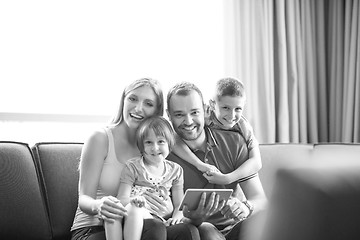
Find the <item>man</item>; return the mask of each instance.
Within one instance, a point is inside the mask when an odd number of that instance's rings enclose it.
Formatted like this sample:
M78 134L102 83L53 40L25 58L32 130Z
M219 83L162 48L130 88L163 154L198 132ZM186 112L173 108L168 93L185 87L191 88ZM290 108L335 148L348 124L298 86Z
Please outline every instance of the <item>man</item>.
M175 131L178 135L188 146L200 160L217 167L221 172L226 173L232 172L245 161L248 159L248 150L244 139L239 133L228 131L212 129L205 126L205 114L204 103L201 91L194 84L188 83L181 83L174 86L169 92L167 98L167 113ZM168 159L178 163L183 167L184 173L185 187L190 188L230 188L234 190L233 194L225 206L224 202L219 202L219 198L213 194L207 202L204 193L196 210L190 210L185 207L183 211L185 216L192 223L198 227L201 238L206 240L213 239L217 239L238 240L243 223L249 221L248 219L265 208L267 200L259 178L257 174L228 185L217 185L209 183L200 171L190 164L174 154L170 154Z

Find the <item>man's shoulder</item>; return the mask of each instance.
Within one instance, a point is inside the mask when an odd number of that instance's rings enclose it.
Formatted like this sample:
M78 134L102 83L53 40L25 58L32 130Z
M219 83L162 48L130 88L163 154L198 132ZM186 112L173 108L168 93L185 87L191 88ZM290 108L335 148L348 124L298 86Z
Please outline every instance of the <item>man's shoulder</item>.
M167 157L166 158L167 161L175 163L180 166L182 167L182 164L180 163L184 162L186 161L184 161L172 151L171 151Z

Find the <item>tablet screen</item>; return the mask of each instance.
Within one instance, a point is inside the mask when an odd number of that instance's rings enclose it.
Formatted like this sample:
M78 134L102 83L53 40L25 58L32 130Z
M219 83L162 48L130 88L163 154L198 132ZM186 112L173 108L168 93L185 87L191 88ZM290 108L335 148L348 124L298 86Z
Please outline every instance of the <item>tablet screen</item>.
M214 192L219 195L220 199L220 201L223 200L227 201L228 199L231 195L233 191L232 189L187 189L183 198L179 209L182 210L183 206L187 205L189 210L195 210L198 206L201 196L201 194L205 191L207 200L210 196L212 192Z

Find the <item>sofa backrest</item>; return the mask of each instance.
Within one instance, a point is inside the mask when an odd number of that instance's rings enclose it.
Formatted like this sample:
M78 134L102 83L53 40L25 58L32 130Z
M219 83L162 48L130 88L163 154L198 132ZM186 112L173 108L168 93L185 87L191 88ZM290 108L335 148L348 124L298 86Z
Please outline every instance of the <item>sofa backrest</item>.
M48 142L45 143L38 143L33 146L34 157L39 169L46 198L46 204L48 209L53 239L70 239L70 230L77 206L78 194L78 166L83 143L74 143Z
M31 150L26 143L4 141L0 141L0 230L0 239L33 239L42 240L51 239L51 233L49 219L47 214L46 207L43 197L42 190L39 185L38 171L35 166Z
M317 160L332 161L340 161L338 162L347 161L360 161L360 144L337 143L322 143L320 144L314 144L314 156Z

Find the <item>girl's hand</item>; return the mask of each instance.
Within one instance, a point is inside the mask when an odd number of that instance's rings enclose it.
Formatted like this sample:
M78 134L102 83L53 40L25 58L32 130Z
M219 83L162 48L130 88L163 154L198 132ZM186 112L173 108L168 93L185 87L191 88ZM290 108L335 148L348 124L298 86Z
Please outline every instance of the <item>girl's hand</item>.
M177 211L173 216L166 221L165 225L168 226L174 225L177 224L184 222L182 221L184 217L181 211Z
M130 203L140 208L145 206L146 200L144 196L137 196L133 197L130 201Z
M105 221L110 222L114 222L115 219L119 219L125 216L127 216L127 211L125 208L118 199L112 196L104 196L106 197L101 198L96 205L97 216Z
M169 218L165 223L166 226L170 226L182 223L182 219L184 218Z

